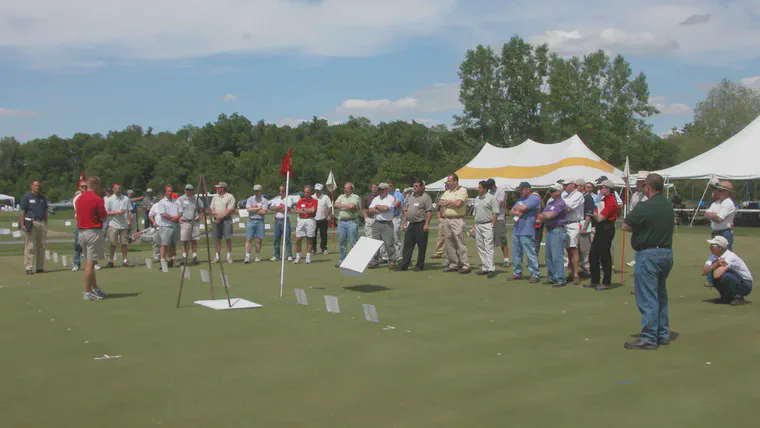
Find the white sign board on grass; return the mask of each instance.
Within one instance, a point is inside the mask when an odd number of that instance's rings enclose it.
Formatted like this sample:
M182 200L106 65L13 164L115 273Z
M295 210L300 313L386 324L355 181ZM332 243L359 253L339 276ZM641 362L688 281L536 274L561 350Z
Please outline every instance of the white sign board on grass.
M57 258L59 257L57 252L54 252L53 255L53 262L58 263L59 259Z
M201 269L200 272L202 282L209 283L210 281L209 271Z
M332 313L340 314L340 309L337 297L335 296L334 296L324 295L326 307L327 312Z
M193 303L216 310L246 309L255 308L259 308L263 307L262 305L254 302L239 298L229 300L231 301L229 303L227 299L207 300L196 301Z
M374 256L383 244L382 241L362 236L353 247L339 267L342 272L348 275L357 276L363 273Z
M306 294L304 290L302 289L294 289L298 304L306 306L308 306L308 302Z
M65 226L69 227L72 226L72 222L70 221L66 221L65 224Z
M363 304L363 307L365 315L365 319L370 322L379 323L379 319L377 313L376 307L374 305L370 304Z
M145 265L147 269L152 269L152 260L150 258L146 258L145 261Z
M243 218L248 217L248 211L245 209L239 209L238 212L239 217Z

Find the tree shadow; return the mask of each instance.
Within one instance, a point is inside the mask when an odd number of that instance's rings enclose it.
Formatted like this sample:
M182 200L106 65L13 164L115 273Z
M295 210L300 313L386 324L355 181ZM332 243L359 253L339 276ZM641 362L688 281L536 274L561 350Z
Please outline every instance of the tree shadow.
M108 293L106 296L107 299L114 299L123 298L136 297L142 294L142 292L134 292L132 293Z
M373 285L368 284L358 285L342 287L345 289L350 291L354 291L366 293L385 291L391 290L392 289L384 286Z
M680 333L671 330L670 335L669 342L675 341L680 337ZM629 337L637 339L641 337L640 333L634 333L636 334L631 334Z

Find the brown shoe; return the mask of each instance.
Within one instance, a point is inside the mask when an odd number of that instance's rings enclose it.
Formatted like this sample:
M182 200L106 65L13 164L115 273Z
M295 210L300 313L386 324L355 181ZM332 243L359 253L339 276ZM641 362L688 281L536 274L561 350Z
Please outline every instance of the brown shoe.
M527 281L532 284L539 283L539 281L540 281L538 277L532 277Z
M512 281L516 281L523 280L523 278L522 276L514 275L508 280Z
M580 277L577 276L572 279L573 286L574 285L579 285L580 283Z
M465 269L460 269L459 272L461 274L467 274L471 273L471 269L467 268Z

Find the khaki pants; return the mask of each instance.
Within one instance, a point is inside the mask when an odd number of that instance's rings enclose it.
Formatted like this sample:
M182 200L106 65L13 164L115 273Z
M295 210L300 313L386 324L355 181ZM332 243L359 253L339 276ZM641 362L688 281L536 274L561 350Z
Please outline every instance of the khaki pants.
M365 236L369 238L373 238L373 226L375 223L375 218L366 218L364 228ZM380 258L384 261L388 261L388 256L386 251L385 246L381 246L379 252Z
M584 272L588 274L590 273L590 265L589 258L591 246L594 236L594 231L589 233L583 233L579 234L579 245L578 245L580 261L579 264L579 271Z
M468 259L467 248L464 239L465 234L464 229L464 220L461 218L443 218L447 259L449 264L449 268L454 269L469 269L470 265Z
M487 272L495 271L494 256L494 231L491 223L477 224L475 226L476 247L482 264L482 271Z
M36 269L44 269L44 243L47 230L47 226L42 222L34 221L31 232L25 232L24 255L25 270L32 270L36 258Z

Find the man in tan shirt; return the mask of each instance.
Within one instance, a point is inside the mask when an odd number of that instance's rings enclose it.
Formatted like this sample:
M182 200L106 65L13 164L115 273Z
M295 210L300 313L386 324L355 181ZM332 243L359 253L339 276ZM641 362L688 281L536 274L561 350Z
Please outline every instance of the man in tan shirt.
M455 173L447 177L447 185L448 189L443 194L440 199L438 206L441 211L442 224L448 262L448 267L444 269L444 272L453 272L457 271L462 274L467 274L471 272L470 265L468 260L467 249L464 239L465 232L463 218L466 212L467 191L459 185L459 178Z
M227 192L227 184L224 182L219 182L215 187L217 194L213 197L210 205L211 211L211 215L214 225L214 232L216 256L212 263L218 263L220 258L222 238L226 241L227 254L226 255L227 263L231 264L233 262L232 255L232 238L233 234L232 219L232 215L235 210L235 199L233 195Z

